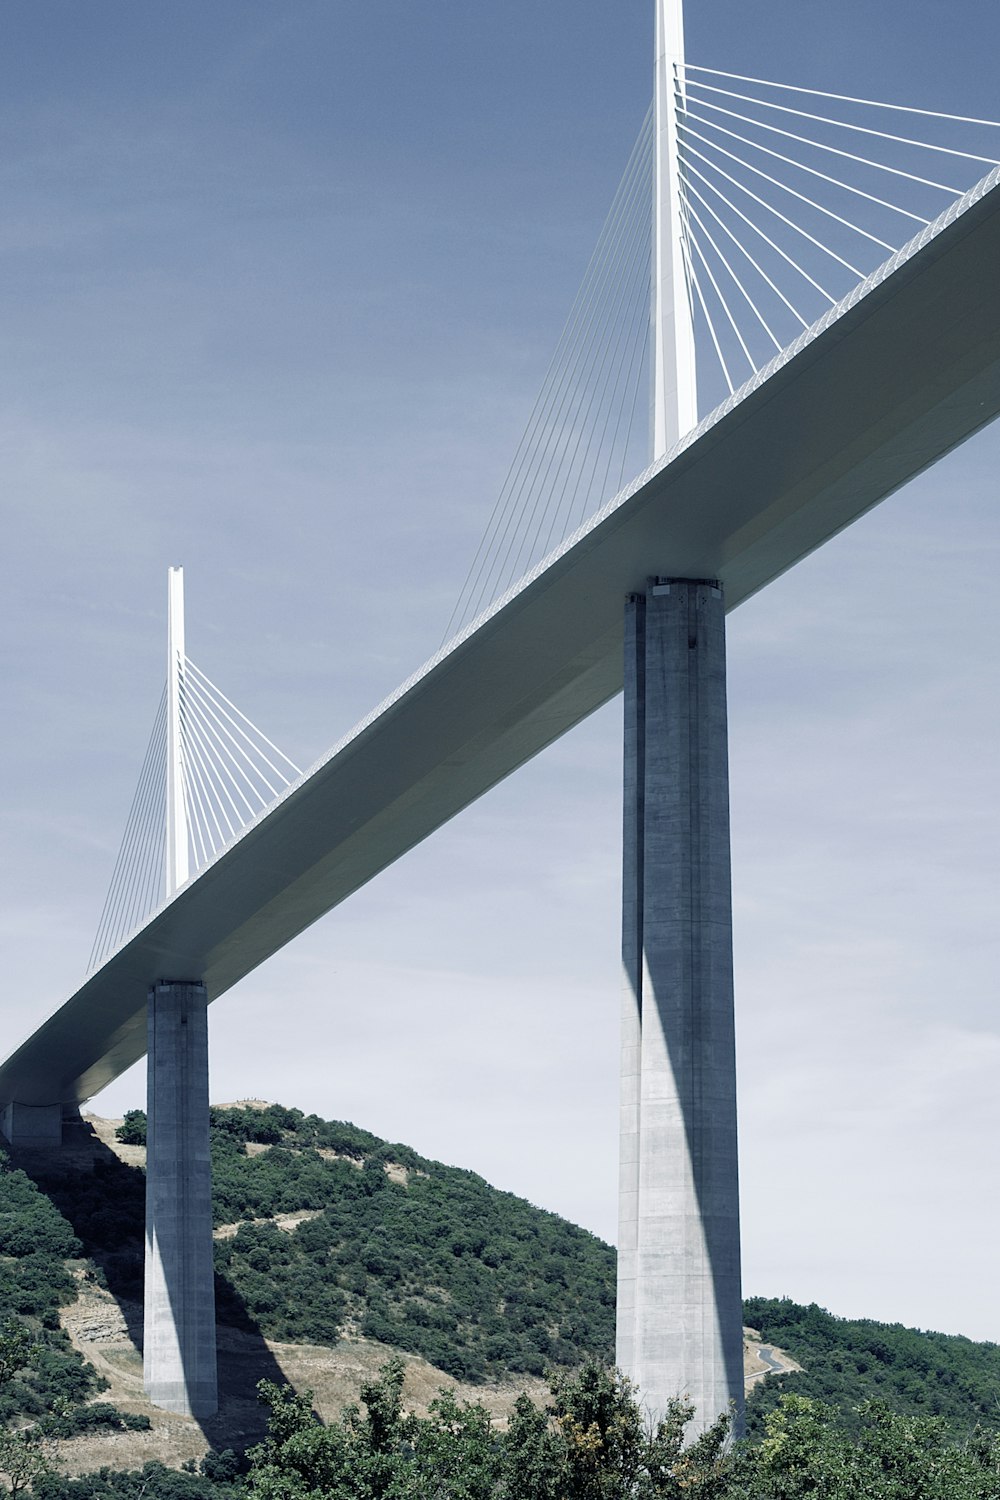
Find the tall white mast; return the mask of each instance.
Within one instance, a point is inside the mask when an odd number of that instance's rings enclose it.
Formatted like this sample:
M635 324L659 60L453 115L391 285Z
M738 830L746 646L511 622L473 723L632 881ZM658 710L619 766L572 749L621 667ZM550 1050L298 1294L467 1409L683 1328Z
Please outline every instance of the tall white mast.
M653 351L651 433L652 459L658 458L697 424L696 370L693 325L682 250L682 219L677 134L677 100L683 98L684 78L683 0L656 0L656 50L654 96L654 202L652 304L651 310Z
M187 812L184 798L181 738L181 696L185 659L183 571L182 567L171 567L168 572L167 743L166 802L166 853L165 858L166 898L171 898L188 879L189 869Z

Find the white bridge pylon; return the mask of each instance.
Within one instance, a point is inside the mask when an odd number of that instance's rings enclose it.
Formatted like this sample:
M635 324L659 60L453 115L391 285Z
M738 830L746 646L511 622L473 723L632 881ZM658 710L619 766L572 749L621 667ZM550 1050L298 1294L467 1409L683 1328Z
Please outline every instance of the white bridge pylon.
M646 586L625 601L620 1172L616 1359L656 1423L675 1397L691 1400L696 1434L731 1409L737 1433L743 1426L743 1373L725 649L725 600L720 579L674 574L668 546L646 555ZM678 139L684 60L682 0L657 0L652 295L652 458L674 446L698 423L693 315L683 214Z
M89 970L97 968L159 908L216 858L302 774L299 768L216 686L185 652L183 568L173 567L168 570L166 687L155 720L90 958Z
M684 18L682 0L656 0L654 89L653 256L651 319L653 334L650 435L651 460L663 455L698 424L698 397L693 308L686 267L688 260L678 138L685 84Z
M819 300L819 307L781 289L763 250L753 250L726 297L727 232L742 217L729 156L757 81L709 74L684 62L677 5L661 8L657 93L681 102L674 137L647 122L586 283L466 595L475 617L304 776L265 744L264 786L251 796L254 729L178 646L179 591L169 661L175 688L164 692L101 929L95 966L81 985L0 1067L4 1130L12 1139L57 1138L62 1111L86 1101L148 1051L151 1119L148 1320L147 1388L172 1410L209 1411L215 1396L210 1299L181 1289L207 1285L201 1256L206 1239L207 1004L492 786L626 687L622 1239L621 1358L655 1414L672 1395L690 1392L703 1425L737 1392L739 1266L732 1061L723 616L1000 413L1000 169L925 214L863 189L909 219L912 237L866 274L839 239L832 249L847 285L826 285L816 259L829 252L808 229L810 250L793 257L773 227L752 226ZM699 353L717 354L730 393L686 434L677 353L679 263ZM622 488L636 392L604 400L619 371L634 379L651 344L663 412L654 461ZM816 114L761 99L758 152L791 156L789 113ZM750 284L751 260L793 326L789 338ZM761 362L733 310L743 301L774 353ZM920 194L951 192L941 174L910 173ZM628 296L613 294L620 243L627 247ZM669 182L652 196L653 138ZM591 409L598 410L598 448L581 449ZM563 502L581 474L587 515ZM942 161L994 159L943 145ZM624 307L629 335L620 348L610 330ZM733 379L733 350L745 350L747 375ZM862 153L822 143L839 161ZM678 180L681 214L670 215ZM188 1225L172 1242L167 1225Z
M737 399L842 306L880 265L936 222L1000 157L1000 123L715 70L685 61L682 10L676 0L657 0L653 102L642 126L556 350L459 595L444 639L473 622L619 493L629 474L674 452L704 413Z
M182 712L185 664L183 568L171 567L168 573L167 721L166 843L165 893L169 901L186 882L189 875L189 833L185 789Z

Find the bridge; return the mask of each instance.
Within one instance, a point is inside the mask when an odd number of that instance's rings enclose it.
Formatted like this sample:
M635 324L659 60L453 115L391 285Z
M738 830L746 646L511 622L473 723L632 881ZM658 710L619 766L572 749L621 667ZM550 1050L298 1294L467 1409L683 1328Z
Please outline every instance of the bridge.
M64 1109L82 1103L148 1051L150 1135L145 1364L151 1397L169 1409L208 1413L215 1403L207 1130L207 1003L492 786L625 687L626 819L619 1359L657 1410L679 1389L690 1390L707 1422L742 1388L728 856L723 616L1000 413L1000 298L993 273L1000 250L1000 170L992 167L737 385L709 304L709 268L691 249L695 219L708 220L695 183L694 71L685 68L680 5L660 0L652 152L652 463L497 592L423 667L316 766L290 783L188 870L194 792L184 795L183 710L202 690L183 649L176 575L165 715L166 873L162 899L104 955L80 987L0 1069L6 1134L16 1141L57 1136ZM725 368L729 394L698 422L694 333L700 312Z

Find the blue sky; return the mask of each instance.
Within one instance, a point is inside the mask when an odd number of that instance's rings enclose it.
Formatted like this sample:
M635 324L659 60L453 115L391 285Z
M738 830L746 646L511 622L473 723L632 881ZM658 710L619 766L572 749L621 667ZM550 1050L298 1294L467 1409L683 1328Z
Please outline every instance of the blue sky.
M86 960L162 681L166 567L186 566L189 654L300 764L308 764L436 648L649 99L651 4L269 3L233 0L151 6L6 0L1 53L0 502L3 508L3 845L4 1027L11 1049L76 985ZM996 503L1000 432L986 432L731 617L731 744L746 1289L1000 1340L992 1246L997 1242L998 878ZM404 1140L614 1236L616 1150L620 708L611 704L212 1007L213 1097L273 1097ZM983 4L702 3L688 5L691 62L995 118L999 17ZM94 1104L108 1114L142 1102L143 1078L133 1072Z

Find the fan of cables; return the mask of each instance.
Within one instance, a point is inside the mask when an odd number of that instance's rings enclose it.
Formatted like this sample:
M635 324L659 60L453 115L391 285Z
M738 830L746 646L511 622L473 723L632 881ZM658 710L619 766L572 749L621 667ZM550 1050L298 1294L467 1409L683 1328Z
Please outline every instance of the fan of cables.
M674 87L685 278L695 328L700 413L706 414L734 393L980 180L1000 159L1000 123L847 96L688 65L677 74ZM446 641L502 597L648 464L649 317L654 186L652 111L646 117L566 326L445 632Z
M301 775L300 769L221 692L190 658L185 658L179 673L181 785L188 836L189 869L193 876L220 854ZM163 690L90 958L89 971L95 969L133 933L166 898L167 693Z
M846 96L689 65L675 78L679 166L688 289L694 313L698 348L700 410L707 411L742 384L967 191L1000 159L1000 126L996 122Z
M446 630L445 638L472 620L622 487L623 479L645 464L648 416L648 363L653 141L653 109L646 116L576 298Z

